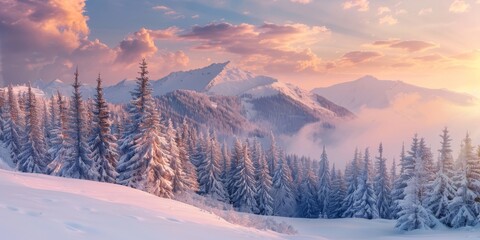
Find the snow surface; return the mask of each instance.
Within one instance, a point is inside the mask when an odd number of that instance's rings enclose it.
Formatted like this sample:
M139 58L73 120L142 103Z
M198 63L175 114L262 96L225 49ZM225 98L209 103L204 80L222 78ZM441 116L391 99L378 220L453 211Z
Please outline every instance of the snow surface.
M480 228L440 229L429 231L415 231L404 233L394 229L395 222L391 220L341 219L302 219L274 217L277 222L283 221L293 226L299 232L293 236L234 225L207 211L173 200L160 198L134 189L117 185L81 180L62 178L37 174L31 174L0 170L0 227L1 239L17 240L30 239L148 239L291 239L356 239L360 240L391 239L480 239ZM0 165L5 165L0 158Z
M341 106L345 107L353 112L358 113L362 107L373 108L388 108L397 96L410 94L418 94L423 100L441 99L458 104L465 105L473 103L476 99L471 95L449 91L444 89L431 89L420 87L402 82L403 81L380 80L372 76L365 76L354 81L337 84L329 87L312 89L312 92L323 96Z
M195 207L169 199L164 199L133 189L117 185L80 180L62 178L36 174L29 174L0 170L0 228L1 238L11 240L24 239L160 239L280 239L288 237L269 231L264 231L240 226L229 223L215 215Z

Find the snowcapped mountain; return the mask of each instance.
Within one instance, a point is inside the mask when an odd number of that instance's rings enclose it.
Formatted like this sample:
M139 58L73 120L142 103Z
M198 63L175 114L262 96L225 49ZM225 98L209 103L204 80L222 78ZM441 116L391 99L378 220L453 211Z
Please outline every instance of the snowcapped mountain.
M57 94L57 91L61 93L61 94L65 96L69 96L71 95L73 90L72 85L71 83L66 83L58 79L55 80L50 82L46 83L42 81L36 81L32 83L32 87L34 87L41 90L46 96L50 96L54 94ZM90 98L94 96L95 91L94 87L87 84L83 84L82 87L82 96L86 98Z
M354 81L337 84L329 87L321 88L317 88L311 91L325 97L342 106L343 106L352 111L358 113L362 107L373 108L386 108L393 102L395 98L402 94L418 94L422 100L430 100L438 98L460 105L466 105L470 104L476 100L473 96L466 94L449 91L445 89L432 89L420 87L400 81L384 80L380 80L372 76L365 76Z
M192 117L199 112L206 112L217 113L218 119L230 120L226 122L219 122L221 128L230 129L226 132L234 132L242 128L251 130L251 124L245 124L243 117L267 129L289 134L297 131L307 123L319 121L324 121L326 127L332 127L339 119L352 118L354 115L344 108L335 104L316 94L309 92L291 84L282 83L271 77L256 75L233 66L229 61L224 63L215 63L203 68L187 71L174 72L157 81L152 81L153 92L155 96L166 96L159 98L174 105L168 108L166 104L163 109L175 115ZM127 103L131 92L135 86L134 81L125 80L115 85L105 89L105 96L112 103ZM222 108L204 108L200 111L190 103L194 98L199 106L211 106L213 101ZM213 96L233 97L228 101L224 98L212 98ZM204 120L196 119L201 123L205 122L205 117L200 117ZM235 97L241 101L234 101ZM182 92L171 93L180 90ZM243 107L239 106L240 102Z

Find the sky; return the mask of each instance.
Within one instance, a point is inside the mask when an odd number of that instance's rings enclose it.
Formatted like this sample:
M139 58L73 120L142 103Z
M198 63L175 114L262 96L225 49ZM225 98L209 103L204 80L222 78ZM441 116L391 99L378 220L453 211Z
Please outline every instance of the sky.
M424 0L420 1L376 0L206 0L71 0L67 1L55 0L0 0L0 80L3 84L20 83L42 79L47 82L55 79L70 80L75 67L79 68L81 80L92 84L100 72L108 85L135 77L139 60L144 57L149 61L151 78L158 79L172 71L185 70L206 66L211 63L230 61L237 66L256 73L275 77L282 81L291 82L307 89L353 80L367 74L382 79L402 80L417 85L434 88L445 88L480 95L480 0Z

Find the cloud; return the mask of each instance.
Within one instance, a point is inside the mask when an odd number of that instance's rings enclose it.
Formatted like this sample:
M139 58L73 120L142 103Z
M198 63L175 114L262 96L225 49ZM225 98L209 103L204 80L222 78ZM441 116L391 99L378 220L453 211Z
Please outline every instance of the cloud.
M394 25L398 23L398 20L394 17L391 15L387 15L382 17L379 19L379 24L381 24Z
M303 4L307 4L312 2L312 0L290 0L291 2Z
M418 14L420 16L422 16L430 14L434 11L433 10L432 8L423 8L425 9L421 9Z
M446 58L439 54L429 54L431 55L427 55L416 57L413 58L416 60L418 60L426 62L434 62L438 61L443 60Z
M381 8L380 6L377 10L377 14L380 15L382 15L386 13L390 13L391 11L391 9L389 7L383 6Z
M169 7L161 5L158 5L151 8L154 10L163 11L167 11L171 10Z
M166 64L173 68L181 68L188 59L184 53L163 51L158 50L154 41L169 39L175 36L178 29L174 28L159 30L154 30L141 29L137 32L128 36L115 47L110 47L96 39L89 39L88 17L84 14L85 4L84 0L63 1L59 0L41 1L18 1L8 0L2 2L2 8L0 8L0 50L3 61L2 66L1 79L6 83L12 83L16 84L39 79L50 80L58 78L68 80L72 78L73 67L79 65L83 82L94 82L96 76L100 71L106 80L115 82L126 77L132 77L136 75L136 64L142 56L146 56L157 61L150 66L167 71L163 66L157 66L157 63L170 61L178 65ZM152 74L162 74L157 70L151 70Z
M455 13L463 13L468 11L470 7L470 5L466 2L462 0L456 0L450 5L449 10L450 12Z
M368 11L369 9L369 1L367 0L351 0L349 1L345 1L343 4L343 8L346 9L358 9L356 10L362 12L364 11Z
M414 40L403 41L399 40L379 40L381 41L376 41L371 45L375 46L379 46L392 48L405 50L409 52L416 52L438 47L436 44L429 42Z
M343 55L341 59L342 62L347 62L351 63L356 64L372 60L382 56L382 54L377 52L369 51L351 51L353 52L349 52Z
M292 71L296 72L303 71L318 71L321 61L308 47L318 42L330 33L326 27L320 26L309 26L302 24L286 24L282 25L270 23L265 23L258 26L244 23L236 25L224 22L219 23L213 23L203 26L195 26L188 32L179 35L179 39L189 40L196 43L194 49L201 50L216 50L234 54L240 56L245 65L258 65L262 66L264 70L268 69L274 71Z
M480 51L479 49L471 51L462 53L452 56L452 58L462 61L473 61L479 59L480 59Z
M409 148L412 137L416 133L421 137L425 137L427 144L435 155L440 146L440 140L439 135L444 127L448 126L453 140L452 145L455 158L462 139L468 130L476 143L480 140L480 131L475 127L480 120L479 104L465 105L459 105L440 99L423 99L417 94L401 94L396 96L387 108L380 109L364 108L357 114L357 118L344 122L339 122L334 129L324 130L320 122L305 126L294 136L281 138L286 147L287 152L310 156L316 158L320 155L322 146L326 145L330 161L336 163L337 167L342 167L351 160L356 147L362 150L369 146L371 150L377 148L379 143L383 143L385 156L391 164L392 158L398 159L403 142ZM462 116L461 118L455 116Z

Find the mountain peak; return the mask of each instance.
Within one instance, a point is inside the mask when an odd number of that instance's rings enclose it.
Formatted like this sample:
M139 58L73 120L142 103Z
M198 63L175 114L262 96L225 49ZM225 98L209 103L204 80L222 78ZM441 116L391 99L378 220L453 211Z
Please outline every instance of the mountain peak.
M371 75L366 75L356 80L357 81L370 81L368 82L376 81L380 81L379 79Z

